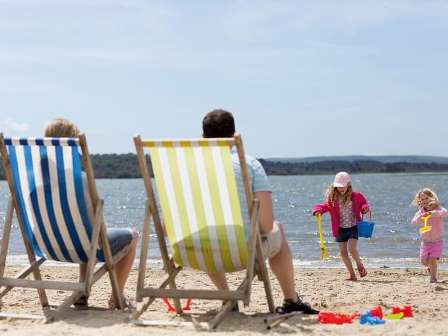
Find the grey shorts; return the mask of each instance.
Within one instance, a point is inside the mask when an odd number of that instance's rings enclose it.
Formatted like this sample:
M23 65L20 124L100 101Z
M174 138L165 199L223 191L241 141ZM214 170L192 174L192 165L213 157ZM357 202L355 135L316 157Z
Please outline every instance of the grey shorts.
M130 244L135 234L134 230L126 228L107 228L107 236L113 257L115 255Z
M266 234L261 234L262 246L263 252L266 257L269 258L273 257L278 254L281 248L283 240L283 233L282 224L274 220L272 231Z

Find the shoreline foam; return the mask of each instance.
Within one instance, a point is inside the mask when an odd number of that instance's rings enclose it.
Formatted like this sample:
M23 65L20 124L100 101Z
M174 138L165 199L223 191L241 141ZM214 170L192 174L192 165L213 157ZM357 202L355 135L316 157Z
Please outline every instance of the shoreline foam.
M364 263L367 268L378 269L386 269L390 268L403 269L424 269L417 258L363 258ZM327 261L316 260L293 259L294 266L299 269L336 269L345 267L338 257L331 257ZM6 263L10 266L25 266L29 264L27 256L23 254L18 255L8 255ZM149 257L147 263L148 267L153 267L157 269L162 269L162 259L155 257ZM45 266L58 267L78 267L78 264L64 263L49 260L45 262ZM440 260L439 265L439 270L448 270L448 258L445 257ZM137 257L134 262L134 267L138 267L139 263L139 259Z

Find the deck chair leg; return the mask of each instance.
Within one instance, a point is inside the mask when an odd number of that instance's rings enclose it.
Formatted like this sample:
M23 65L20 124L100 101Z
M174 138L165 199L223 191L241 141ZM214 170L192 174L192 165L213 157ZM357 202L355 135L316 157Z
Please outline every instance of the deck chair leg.
M226 301L221 309L215 316L208 324L208 325L210 329L214 329L220 324L227 313L230 312L233 307L238 301L232 300L228 300L230 301ZM246 277L239 286L237 290L240 290L247 287L250 283L250 279Z
M132 315L132 320L137 320L147 309L156 298L157 297L149 297L145 300L137 305L137 308ZM164 289L170 282L173 278L175 278L181 269L179 267L175 269L173 273L169 274L159 287L159 289Z
M44 312L48 307L49 309L49 302L46 293L45 289L37 289L38 293L41 304L42 308L43 306ZM34 276L35 280L42 280L42 278L39 270L38 270L34 272ZM38 274L37 276L35 275Z
M142 302L142 298L140 294L141 291L144 287L144 281L146 273L146 266L148 251L149 244L150 224L150 218L149 201L147 200L145 204L145 212L143 226L142 239L142 243L141 247L139 264L137 280L136 299L137 302Z
M222 321L226 315L227 314L230 312L234 305L235 305L236 301L227 301L223 306L222 308L216 315L208 324L210 329L215 329Z
M258 223L259 213L259 200L253 199L251 208L250 225L250 233L248 243L249 258L246 273L246 277L248 281L245 289L245 298L243 302L244 306L248 306L250 301L252 283L254 275L257 273L257 256L261 256L257 250L257 246L260 242L260 232Z
M132 313L131 318L131 322L134 321L138 320L141 315L146 311L151 304L155 301L156 297L146 297L148 298L144 298L142 301L137 303L137 305L136 310Z
M255 259L258 265L259 277L263 282L266 295L266 297L270 313L274 313L275 311L275 307L272 294L272 290L270 282L269 275L261 246L261 242L259 238L257 241L257 254L259 257Z
M17 274L15 278L18 279L23 279L27 277L28 275L32 273L35 268L40 266L46 259L44 258L39 258L34 264L29 266L24 269L18 274ZM0 293L0 299L1 299L10 291L15 287L13 286L6 286Z
M108 240L107 239L107 235L105 227L103 223L101 233L101 238L103 250L105 258L105 262L107 267L107 270L111 284L112 292L115 302L120 310L124 310L124 300L123 293L121 293L119 286L116 270Z
M172 300L174 301L174 305L176 309L176 313L179 314L180 314L183 312L179 297ZM170 282L169 285L171 289L176 289L177 287L175 281L175 275ZM174 274L172 273L175 272L175 268L172 264L171 266L170 269L170 274Z
M11 196L8 202L7 216L6 215L0 253L0 277L3 277L6 263L6 258L8 250L11 229L14 210L14 204ZM28 242L24 241L28 257L30 264L30 266L20 273L16 278L24 278L32 272L36 280L41 280L41 276L40 272L39 267L45 260L44 258L40 258L40 259L36 261L36 257ZM45 313L47 307L49 306L48 299L46 295L45 289L37 289L40 301ZM0 298L4 297L13 287L11 286L6 286L0 294ZM19 225L23 235L22 227L19 220Z
M37 261L36 256L28 240L22 223L17 211L16 207L14 207L18 219L20 231L21 231L25 247L30 265L34 265ZM37 290L40 302L45 312L49 305L49 304L45 289L39 287ZM40 271L39 266L33 268L32 272L35 280L41 281L42 279Z
M59 312L71 306L77 300L82 296L86 294L85 293L81 291L75 291L61 303L58 307L57 311ZM105 263L101 267L96 270L92 277L91 285L95 284L103 275L107 272Z
M3 235L1 242L0 259L0 278L4 276L4 272L6 263L6 259L8 251L10 235L11 230L12 226L13 213L14 209L12 199L13 198L9 197L7 211L4 224Z
M94 269L96 261L96 253L98 246L98 242L101 230L102 221L102 217L103 201L99 200L95 207L95 218L93 223L93 227L91 239L91 243L90 248L88 254L88 258L86 266L85 283L85 291L86 295L89 295L92 284L92 280L94 272Z
M40 301L45 313L47 308L49 308L49 304L45 289L37 289ZM42 280L42 279L39 267L35 267L32 272L35 280ZM32 265L32 264L36 263L36 258L34 253L30 248L28 255L30 264Z
M77 300L84 295L84 293L79 291L75 291L77 292L74 292L60 304L57 310L59 312L60 312L69 307Z

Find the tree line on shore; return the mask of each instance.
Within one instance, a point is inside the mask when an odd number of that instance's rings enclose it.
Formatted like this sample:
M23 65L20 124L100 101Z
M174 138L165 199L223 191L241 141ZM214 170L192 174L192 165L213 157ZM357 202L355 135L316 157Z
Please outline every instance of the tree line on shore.
M278 161L270 159L259 159L261 163L264 167L268 175L302 175L325 174L333 174L338 171L347 171L351 173L384 173L429 172L448 172L448 163L424 162L384 162L373 160L357 160L353 161L345 160L327 160L311 162L298 162ZM129 153L127 154L92 154L91 158L96 178L141 178L137 158L135 154ZM0 179L5 180L3 165L0 165ZM150 173L152 173L149 157L147 155L147 160Z
M311 162L283 162L260 159L260 161L264 167L268 175L301 175L324 174L333 174L339 171L346 171L352 173L385 173L440 172L448 172L448 163L422 162L383 162L372 160L358 160L354 161L336 160L330 160Z

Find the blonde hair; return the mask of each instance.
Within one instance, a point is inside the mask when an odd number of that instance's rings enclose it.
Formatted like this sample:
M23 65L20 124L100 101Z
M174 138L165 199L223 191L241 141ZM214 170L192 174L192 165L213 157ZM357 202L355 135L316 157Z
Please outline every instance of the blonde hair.
M328 203L330 203L334 204L339 200L341 200L341 203L344 207L348 205L351 200L352 192L352 188L351 183L347 183L347 190L342 196L340 193L337 188L332 185L334 184L330 184L325 193L325 198Z
M429 188L424 188L419 190L415 196L413 203L415 205L419 207L422 207L421 201L421 197L423 194L427 196L429 201L427 206L431 209L435 209L440 206L439 200L437 195L434 191Z
M81 134L77 126L71 122L65 119L57 118L50 122L45 129L44 133L45 137L77 137Z

